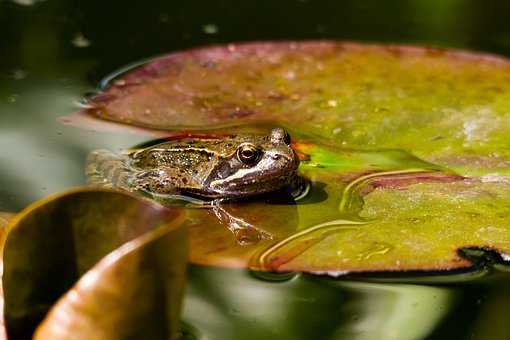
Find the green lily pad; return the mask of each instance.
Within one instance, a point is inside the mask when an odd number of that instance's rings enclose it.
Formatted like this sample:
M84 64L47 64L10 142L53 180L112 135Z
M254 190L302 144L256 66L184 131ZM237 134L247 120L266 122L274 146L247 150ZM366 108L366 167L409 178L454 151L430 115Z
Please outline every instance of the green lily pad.
M469 249L493 250L500 253L500 263L506 263L510 249L510 204L510 183L489 182L436 173L395 174L390 176L370 177L350 192L346 192L351 182L348 178L329 178L333 183L320 188L312 188L311 197L298 201L295 206L283 205L269 205L263 202L232 204L228 212L247 221L260 221L254 224L273 237L245 247L235 243L235 239L224 225L202 211L193 212L195 223L190 228L191 261L203 265L216 265L232 267L248 267L254 270L277 272L304 272L337 276L351 273L396 271L400 272L480 270L463 251ZM313 198L323 195L323 200L313 201Z
M11 221L4 249L4 265L3 282L5 305L5 324L9 337L18 338L29 337L42 320L35 335L35 339L89 339L93 338L110 339L137 338L144 335L153 338L174 338L179 330L179 316L184 286L187 255L186 229L179 228L185 217L182 211L169 209L147 201L120 192L91 189L80 189L47 198L28 207Z
M499 254L497 260L501 263L507 263L510 259L510 233L509 229L510 215L510 183L464 180L451 182L424 182L402 187L379 187L364 197L364 206L358 215L364 219L357 221L334 221L301 231L263 251L254 265L279 271L302 270L338 275L350 272L419 270L426 271L434 271L460 269L475 269L469 255L469 249L496 250Z
M510 218L504 213L510 169L510 144L507 140L510 130L510 62L506 59L479 53L404 46L366 45L337 42L282 42L233 45L203 48L163 56L111 78L99 94L92 98L80 115L151 129L174 136L194 130L212 129L215 133L251 130L264 131L268 126L281 125L289 130L295 141L293 146L301 157L300 173L311 182L311 192L293 205L260 201L225 204L223 221L206 209L190 209L191 261L196 264L242 267L265 271L321 273L335 276L355 272L395 271L404 272L477 270L475 252L492 258L489 262L506 264L510 250ZM258 234L249 245L239 241L237 224L251 225Z

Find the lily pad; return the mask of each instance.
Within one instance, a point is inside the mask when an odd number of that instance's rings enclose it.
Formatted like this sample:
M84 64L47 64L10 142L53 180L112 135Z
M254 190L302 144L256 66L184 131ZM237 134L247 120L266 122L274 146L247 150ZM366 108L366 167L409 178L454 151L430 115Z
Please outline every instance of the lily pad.
M510 130L510 60L480 53L405 46L371 45L336 42L281 42L232 45L202 48L163 56L109 78L98 95L92 98L80 115L156 130L173 137L199 130L212 129L211 133L258 130L277 125L285 126L294 138L293 146L301 158L300 173L311 182L311 192L293 205L262 201L224 204L224 213L234 217L234 223L222 223L210 210L190 209L191 261L198 264L243 267L265 271L322 273L335 276L355 272L397 271L401 272L477 270L476 250L484 257L492 253L490 263L506 264L510 250L510 217L504 212L510 193L507 189L510 170L510 144L506 141ZM249 244L238 242L233 225L241 221L256 228L264 236Z
M510 170L510 152L507 141L510 125L510 62L503 58L477 53L405 46L369 45L335 42L282 42L245 44L203 48L163 56L124 74L111 78L102 92L93 98L83 113L105 119L149 128L171 130L267 122L286 125L294 135L312 135L332 145L356 149L396 148L406 150L423 159L472 175L493 172L508 174Z
M370 178L357 189L365 192L351 192L354 203L345 204L343 212L340 206L349 183L338 178L335 183L324 186L321 193L315 193L295 206L281 205L268 205L262 202L256 202L233 205L229 211L247 220L251 216L252 220L259 221L256 225L273 237L251 246L242 246L233 242L235 240L224 225L205 215L195 218L196 224L191 225L191 261L199 264L241 267L274 272L304 272L337 276L350 273L399 271L397 272L480 270L465 251L470 249L491 250L499 253L499 262L504 265L510 257L510 204L510 183L488 182L484 179L464 179L458 176L424 173L420 174L405 174ZM324 200L314 202L311 198L325 195Z
M182 211L168 209L153 203L120 192L90 189L81 189L51 197L29 206L12 220L4 249L4 266L3 283L5 303L5 322L9 338L28 338L39 323L43 321L35 334L35 339L88 339L95 338L108 339L137 338L143 335L153 338L173 338L179 330L180 307L184 288L187 253L186 230L178 227L185 220Z

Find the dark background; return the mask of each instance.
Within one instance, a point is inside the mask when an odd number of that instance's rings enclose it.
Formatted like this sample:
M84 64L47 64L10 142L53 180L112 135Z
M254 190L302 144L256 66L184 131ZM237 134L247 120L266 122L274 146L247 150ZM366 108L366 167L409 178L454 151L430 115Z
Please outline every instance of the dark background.
M0 70L28 66L42 71L50 65L56 67L79 61L93 61L95 65L88 72L89 79L94 81L121 65L154 55L200 45L242 41L265 40L340 39L364 41L408 43L474 49L510 55L510 1L448 0L417 0L413 1L397 0L279 0L235 1L220 0L212 1L132 1L0 0ZM85 49L69 43L80 33L90 43Z
M112 134L91 134L56 123L57 118L77 110L76 103L88 92L96 89L100 80L125 65L160 54L198 46L244 41L326 39L400 43L469 49L510 55L510 1L452 0L262 0L253 1L227 0L150 1L83 0L0 0L0 148L0 211L17 211L36 199L84 183L83 168L87 153L94 148L120 149L144 141Z

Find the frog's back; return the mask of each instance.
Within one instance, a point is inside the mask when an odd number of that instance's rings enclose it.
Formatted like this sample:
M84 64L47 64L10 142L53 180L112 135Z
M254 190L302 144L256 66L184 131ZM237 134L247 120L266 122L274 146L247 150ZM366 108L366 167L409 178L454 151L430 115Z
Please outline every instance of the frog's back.
M193 157L184 152L172 152L156 153L149 156L145 155L138 161L131 155L118 155L108 150L95 150L88 155L86 162L86 171L87 182L91 185L109 188L117 188L132 192L141 192L149 195L156 194L176 194L182 191L199 189L202 175L200 167L196 164L205 163L204 159L209 155L197 156L196 152Z
M200 139L188 138L176 141L170 141L139 150L133 150L129 155L133 166L142 169L148 169L163 166L172 167L178 169L187 169L206 170L201 168L210 164L216 158L231 154L235 151L236 143L232 141L224 141L216 139Z

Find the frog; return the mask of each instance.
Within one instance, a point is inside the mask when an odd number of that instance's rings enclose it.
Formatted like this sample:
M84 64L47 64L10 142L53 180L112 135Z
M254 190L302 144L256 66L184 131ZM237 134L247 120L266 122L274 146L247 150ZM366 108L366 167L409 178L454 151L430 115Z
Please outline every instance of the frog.
M185 138L167 141L146 148L130 150L123 155L117 155L108 150L96 150L88 155L86 172L90 183L119 188L133 192L141 192L150 196L178 195L194 197L205 200L224 199L240 199L276 191L296 183L299 158L291 146L290 136L283 128L274 128L266 135L241 134L223 138Z
M90 184L113 188L141 194L157 201L166 203L170 199L177 197L212 208L215 215L235 234L239 244L250 244L261 239L271 239L272 235L232 215L222 208L221 202L249 199L253 197L287 189L292 193L299 192L303 183L302 178L298 175L299 159L291 144L290 134L283 128L273 128L266 134L238 134L221 138L213 137L189 137L166 141L142 148L135 148L118 155L108 150L97 150L90 153L86 162L86 174Z

